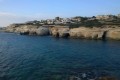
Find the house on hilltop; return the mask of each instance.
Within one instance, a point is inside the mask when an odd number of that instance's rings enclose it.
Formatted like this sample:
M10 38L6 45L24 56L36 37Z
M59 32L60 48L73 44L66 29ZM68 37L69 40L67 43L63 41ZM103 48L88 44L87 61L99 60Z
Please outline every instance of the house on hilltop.
M114 15L100 15L96 16L96 19L101 20L112 20L116 19L116 16Z

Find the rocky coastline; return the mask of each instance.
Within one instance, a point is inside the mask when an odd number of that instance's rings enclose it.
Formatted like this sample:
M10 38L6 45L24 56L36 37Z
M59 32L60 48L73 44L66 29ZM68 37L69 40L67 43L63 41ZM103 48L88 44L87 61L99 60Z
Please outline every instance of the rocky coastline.
M37 21L37 20L25 22L25 23L12 24L7 27L3 29L0 29L1 30L6 32L10 32L19 34L24 35L31 35L46 36L50 35L55 37L62 38L70 38L85 39L102 40L120 40L120 16L119 14L117 15L101 15L89 17L85 17L79 16L68 18L55 17L54 19L49 19Z
M6 28L4 31L6 32L10 32L15 33L22 35L32 35L45 36L49 36L49 35L60 38L70 38L85 39L101 40L110 40L108 39L116 40L120 40L120 27L115 26L109 27L105 26L107 27L94 27L90 28L86 27L82 26L84 27L72 28L71 28L67 26L58 26L54 25L50 26L48 25L44 26L28 25L24 24L26 25L19 25L13 24L11 25L10 25L7 27Z

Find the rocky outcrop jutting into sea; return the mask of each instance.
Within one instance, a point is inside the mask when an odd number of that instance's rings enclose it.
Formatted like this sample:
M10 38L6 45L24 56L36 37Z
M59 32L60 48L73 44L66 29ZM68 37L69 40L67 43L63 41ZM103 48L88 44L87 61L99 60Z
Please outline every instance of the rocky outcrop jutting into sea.
M71 38L75 38L82 39L80 38L87 39L99 39L103 40L104 38L104 40L109 39L120 40L120 27L110 28L104 27L106 28L99 28L95 27L91 28L82 27L76 28L71 28L64 26L43 26L27 25L11 25L6 28L6 32L9 32L18 33L22 35L37 35L42 36L51 35L55 37Z
M75 28L70 30L70 37L75 38L80 38L93 39L103 39L104 34L104 30L102 30L98 28L88 28L82 27L80 28Z
M50 30L52 36L57 37L64 37L62 38L66 37L69 37L69 33L70 29L67 27L55 26L57 27L52 27Z

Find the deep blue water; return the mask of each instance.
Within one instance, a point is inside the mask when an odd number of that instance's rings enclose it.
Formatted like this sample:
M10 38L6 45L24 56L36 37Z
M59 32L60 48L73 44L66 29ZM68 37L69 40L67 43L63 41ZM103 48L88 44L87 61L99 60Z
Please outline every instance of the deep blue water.
M120 79L120 41L109 41L93 40L89 40L69 39L62 39L55 38L48 36L41 37L39 36L23 36L10 33L0 33L0 80L68 80L70 76L77 76L82 74L83 73L93 72L94 76L107 75L112 76L117 78Z

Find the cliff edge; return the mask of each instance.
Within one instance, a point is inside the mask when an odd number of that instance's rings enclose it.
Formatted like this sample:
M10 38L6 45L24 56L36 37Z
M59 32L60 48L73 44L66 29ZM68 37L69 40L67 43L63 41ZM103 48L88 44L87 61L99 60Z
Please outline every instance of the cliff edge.
M120 40L120 27L114 27L108 28L106 27L102 28L92 27L94 28L81 27L75 28L71 28L64 26L43 26L45 27L41 26L27 25L11 25L5 28L7 29L4 31L9 32L17 33L23 35L37 35L42 36L51 35L55 37L71 38L84 39L95 39L108 40L106 39Z

